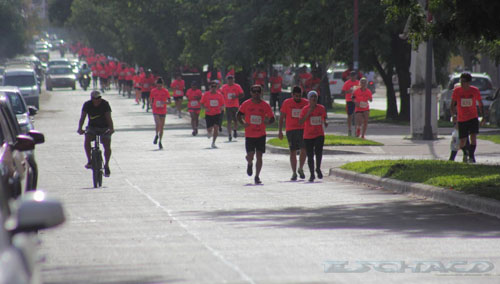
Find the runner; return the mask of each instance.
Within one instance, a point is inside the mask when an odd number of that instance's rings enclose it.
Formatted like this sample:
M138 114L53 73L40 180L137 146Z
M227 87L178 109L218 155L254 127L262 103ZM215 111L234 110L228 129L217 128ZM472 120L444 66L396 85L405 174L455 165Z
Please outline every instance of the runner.
M141 75L138 71L137 73L134 72L132 77L133 85L135 92L135 100L137 105L140 104L141 96L141 88L140 84L141 80Z
M264 66L260 65L256 68L258 69L253 73L252 77L255 85L260 85L263 87L265 86L267 77L267 72L265 72L263 67Z
M300 114L299 124L304 124L304 133L303 137L307 153L308 166L310 171L310 176L309 181L314 183L316 173L319 179L323 179L323 175L321 169L322 155L325 137L324 130L328 125L327 121L326 110L324 106L317 103L318 99L318 94L314 91L310 91L308 94L309 104L304 107ZM314 158L316 155L316 170L315 167L315 163Z
M261 99L263 90L262 86L257 84L251 87L251 99L247 100L241 105L237 115L237 117L240 123L245 126L245 142L247 166L247 174L252 177L253 171L253 160L256 153L256 170L254 180L256 184L261 184L260 175L263 163L262 157L265 152L266 134L266 125L274 123L275 117L269 104Z
M363 77L360 81L360 88L356 89L353 94L353 98L355 101L355 107L356 137L365 138L369 116L369 104L372 100L372 95L371 91L367 87L367 79Z
M178 118L181 118L182 101L183 99L185 86L185 82L182 78L180 73L175 75L175 80L173 80L171 84L171 88L173 89L173 95L175 103L175 107L178 115Z
M483 105L479 89L476 87L471 85L472 77L470 73L461 73L460 80L461 86L454 89L452 95L451 115L452 114L454 123L458 121L458 128L460 143L460 149L466 149L469 157L468 161L471 163L475 163L476 137L479 132L479 125L477 109L477 104L479 107L480 113L482 117L481 126L483 126L485 122ZM469 147L466 147L466 141L470 136L470 143Z
M146 106L146 112L149 112L150 104L149 105L149 100L150 92L155 82L154 76L150 73L152 73L150 69L149 69L145 72L145 76L141 78L140 82L141 90L141 96L143 104L142 106L143 110Z
M346 104L347 121L348 131L348 136L352 136L351 123L352 125L352 115L354 114L355 106L354 102L352 100L352 95L353 89L359 86L359 82L356 78L356 73L357 72L353 71L350 74L350 80L346 81L343 86L342 89L342 95L345 96Z
M198 89L197 83L196 81L192 81L191 86L191 88L187 90L186 95L186 96L188 100L188 112L190 113L191 119L191 125L193 130L192 135L195 136L198 134L199 118L201 107L200 101L202 97L202 93L200 89Z
M210 83L210 90L204 93L201 100L201 104L205 109L205 115L207 131L207 138L213 137L211 148L218 148L215 144L219 131L219 127L220 119L221 112L224 107L224 98L222 94L217 90L218 86L218 82L215 80Z
M272 75L269 79L270 85L271 85L270 92L270 105L273 109L273 112L276 113L276 106L278 102L278 109L280 109L282 105L279 105L280 100L279 99L282 89L282 82L283 80L276 69L274 69Z
M306 157L306 150L303 138L304 132L304 128L303 124L299 124L299 118L302 108L308 104L308 100L302 97L302 89L298 86L294 86L292 92L292 98L287 99L283 102L279 123L279 139L283 140L283 134L282 130L283 126L283 121L286 120L286 135L290 150L290 162L293 174L291 178L292 182L297 180L297 171L300 177L301 179L305 179L305 175L303 169ZM300 150L299 163L299 168L297 169L297 150Z
M149 97L152 108L156 129L156 133L154 139L153 144L158 144L160 150L163 149L162 142L163 133L165 123L165 119L167 112L167 106L170 102L170 95L167 89L164 88L164 82L162 78L158 78L156 81L156 88L152 89Z
M235 139L237 136L237 131L238 125L237 121L236 116L239 106L239 99L243 97L244 93L240 85L234 82L234 75L228 75L227 78L228 83L222 86L221 91L224 95L226 110L227 125L228 137L229 141L232 141L232 137L231 133L233 121L234 122L234 126L233 135Z

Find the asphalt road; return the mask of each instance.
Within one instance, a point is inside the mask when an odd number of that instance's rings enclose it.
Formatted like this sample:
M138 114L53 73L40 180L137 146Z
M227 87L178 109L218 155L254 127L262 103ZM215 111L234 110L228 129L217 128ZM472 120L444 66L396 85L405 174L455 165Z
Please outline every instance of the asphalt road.
M500 220L449 206L329 177L314 183L289 181L291 174L286 155L265 153L262 177L263 185L255 186L251 177L246 176L244 139L229 143L226 137L219 137L217 149L212 149L203 129L197 137L192 137L188 120L168 114L162 152L153 144L154 126L152 115L145 112L130 99L121 98L113 91L103 96L111 105L116 132L113 136L113 152L111 164L111 177L104 179L104 188L92 189L91 172L84 167L83 137L76 133L81 106L89 97L88 92L58 89L42 94L41 109L36 118L36 127L45 134L47 143L37 146L37 157L40 170L39 187L64 202L68 222L55 230L41 232L41 251L45 258L43 273L46 283L456 283L500 283L500 257L497 250L500 238ZM347 156L326 156L323 162L324 172ZM467 265L456 266L465 270L447 270L455 261L466 261ZM389 274L388 269L400 267L401 261L410 266ZM342 273L341 264L333 265L333 261L349 261ZM354 263L367 260L364 265ZM382 265L376 261L390 262Z

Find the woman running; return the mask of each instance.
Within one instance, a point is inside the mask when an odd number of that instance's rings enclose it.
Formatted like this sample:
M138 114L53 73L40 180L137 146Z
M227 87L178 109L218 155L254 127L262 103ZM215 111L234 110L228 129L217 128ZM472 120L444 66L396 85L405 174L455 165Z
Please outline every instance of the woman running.
M195 136L198 134L199 116L201 108L200 101L202 97L202 93L200 89L198 89L197 84L194 80L191 84L191 88L187 90L186 95L186 96L188 100L188 112L190 113L191 119L191 125L193 130L192 135Z
M158 78L156 81L156 87L151 90L149 98L152 108L152 110L156 127L156 133L154 139L153 144L158 144L160 150L163 149L162 142L163 133L163 129L165 124L165 119L167 112L167 106L170 102L170 95L167 89L163 88L164 82L162 78Z

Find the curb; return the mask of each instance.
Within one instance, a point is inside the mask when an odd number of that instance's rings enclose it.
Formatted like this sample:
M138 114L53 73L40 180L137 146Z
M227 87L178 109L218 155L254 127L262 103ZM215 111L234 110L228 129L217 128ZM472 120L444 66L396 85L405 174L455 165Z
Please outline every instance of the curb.
M417 183L407 182L366 174L358 173L337 168L330 169L329 174L356 182L369 184L382 187L398 193L411 194L447 204L471 211L488 215L500 218L500 202L495 200L455 191L439 187Z

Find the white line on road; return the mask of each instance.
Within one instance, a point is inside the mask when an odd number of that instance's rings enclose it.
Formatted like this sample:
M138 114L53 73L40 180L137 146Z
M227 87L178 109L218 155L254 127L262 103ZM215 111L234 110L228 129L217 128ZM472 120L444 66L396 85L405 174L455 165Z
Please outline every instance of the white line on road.
M236 265L225 259L223 255L218 251L213 248L207 244L197 235L193 232L189 230L188 225L179 220L174 216L173 217L172 211L166 208L148 194L142 190L139 186L135 185L127 179L126 180L127 183L148 199L157 207L161 209L168 214L169 217L180 225L185 231L196 239L205 247L216 257L220 259L221 261L239 274L246 282L255 284L255 282Z

